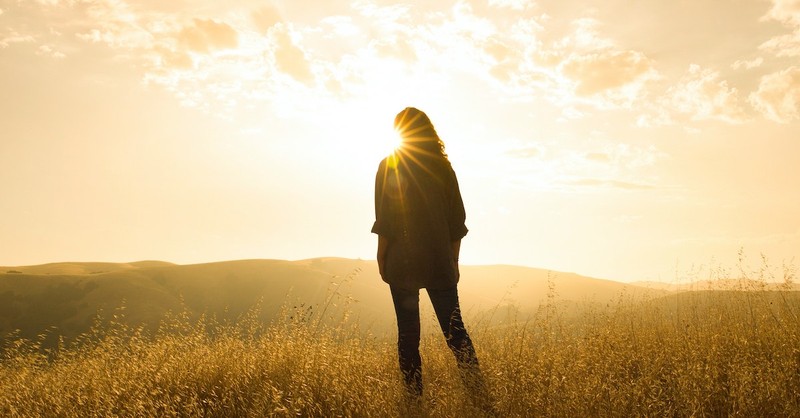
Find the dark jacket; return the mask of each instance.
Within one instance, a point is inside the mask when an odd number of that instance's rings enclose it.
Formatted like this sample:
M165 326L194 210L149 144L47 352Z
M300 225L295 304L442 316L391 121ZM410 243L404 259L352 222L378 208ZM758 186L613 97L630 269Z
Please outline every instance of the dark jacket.
M461 240L467 233L464 207L455 173L447 160L398 152L382 160L377 171L375 189L375 206L376 220L371 231L389 240L382 279L393 286L409 289L445 289L454 287L459 279L457 263L453 255L452 243Z

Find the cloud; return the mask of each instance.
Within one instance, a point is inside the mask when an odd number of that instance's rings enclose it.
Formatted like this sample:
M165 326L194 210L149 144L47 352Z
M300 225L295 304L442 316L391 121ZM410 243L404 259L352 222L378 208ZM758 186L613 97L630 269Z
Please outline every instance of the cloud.
M761 78L758 90L750 94L749 100L752 105L767 118L780 123L788 123L794 120L800 119L800 67L793 66L787 69L767 75Z
M791 57L800 56L800 28L794 30L791 34L787 34L774 37L760 45L759 48L772 53L779 57Z
M47 56L53 58L60 59L66 57L66 55L60 51L56 50L50 45L41 45L37 50L37 55Z
M670 126L675 124L675 122L669 113L668 109L663 106L654 106L655 110L651 109L651 113L646 113L639 115L636 122L636 126L643 128L653 128L665 126Z
M225 22L219 22L209 19L194 19L193 24L183 28L177 36L177 39L180 44L192 51L202 53L207 53L213 50L224 49L230 49L238 47L238 32Z
M565 109L573 109L565 113L565 118L580 118L588 115L582 111L574 111L587 105L600 109L610 109L630 106L642 97L648 82L660 78L654 62L642 52L618 46L616 42L600 34L600 21L589 18L582 18L571 22L569 34L547 42L549 19L544 15L537 18L521 18L506 27L496 27L495 33L484 37L480 45L483 61L488 67L484 72L509 89L508 93L518 95L521 99L543 97Z
M619 143L605 147L603 152L612 163L613 166L629 171L633 172L643 168L653 167L659 161L668 158L667 154L652 145L645 147L635 146L625 143Z
M516 158L525 158L548 159L552 161L559 161L564 163L564 168L575 169L583 167L593 171L598 169L597 163L609 163L609 168L622 171L635 171L653 166L659 161L669 156L654 146L643 147L630 145L625 143L607 143L590 152L565 149L537 143L529 144L522 146L516 146L504 151L506 155ZM587 161L592 165L586 165Z
M0 48L6 48L12 44L19 43L31 43L36 41L33 35L25 34L21 34L12 29L6 34L0 37Z
M163 68L184 69L189 69L193 68L194 64L193 60L189 53L182 51L160 47L155 49L160 58L158 65Z
M278 9L271 5L267 5L251 13L251 17L253 22L261 33L265 33L276 24L282 22L283 18Z
M776 36L761 44L759 48L772 53L779 57L791 57L800 56L800 0L772 0L772 7L762 18L763 21L770 20L779 21L792 30L791 33Z
M518 148L510 150L506 152L507 155L516 158L538 158L542 156L542 150L538 147L527 147L523 148Z
M573 21L571 25L574 29L572 33L556 43L555 48L561 50L569 50L585 52L617 48L614 41L600 35L601 22L592 18L581 18Z
M310 84L314 82L314 76L311 70L311 64L305 52L294 41L289 25L280 24L271 30L270 33L274 47L273 55L276 68L280 71L289 75L296 80L305 84Z
M501 8L506 8L511 9L517 11L522 11L533 7L534 3L529 0L489 0L488 2L490 6Z
M322 19L320 22L329 26L333 30L329 33L325 33L327 37L332 38L336 37L347 38L359 35L362 29L359 25L355 23L352 17L348 16L333 16Z
M468 3L457 3L443 19L433 16L424 36L424 42L429 44L436 49L434 53L445 60L455 60L459 63L465 59L472 60L471 64L478 64L482 51L482 43L488 38L497 33L498 29L491 20L475 14ZM410 25L409 32L414 32L414 25Z
M758 57L752 60L738 60L734 62L730 67L735 70L743 69L747 69L747 70L759 67L763 64L764 60L762 57Z
M391 32L395 32L406 27L405 22L409 21L411 17L411 7L407 5L379 6L369 2L355 2L351 7L362 16L375 23L377 29L379 29Z
M372 44L379 56L385 58L397 58L407 63L412 63L417 60L417 55L413 45L403 38L396 37L389 39L383 39Z
M419 58L416 45L429 43L427 38L432 27L427 19L420 14L417 25L412 24L412 7L405 5L379 6L373 3L357 2L351 7L358 13L345 16L331 16L322 21L327 24L325 42L330 42L334 35L337 45L326 49L336 52L336 59L346 58L346 66L351 70L361 71L378 62L386 60L399 60L406 63L415 63ZM350 49L343 49L348 45Z
M652 62L642 53L634 51L623 51L605 50L583 55L571 55L561 66L562 73L576 82L575 92L582 96L590 96L609 90L619 88L642 81L652 74Z
M689 115L692 120L718 120L730 123L740 123L746 119L746 114L740 103L737 89L728 85L727 81L720 79L720 72L709 69L705 69L692 63L689 68L687 74L682 77L678 84L667 91L667 99L672 110Z
M604 179L584 178L565 182L564 184L571 186L587 187L610 188L632 191L637 190L648 190L655 189L655 186L648 184Z
M585 157L587 160L596 162L605 163L610 162L612 161L610 156L606 153L601 153L595 152L593 153L587 153Z
M492 66L489 69L489 74L501 83L507 84L511 83L517 79L521 78L520 67L523 60L523 50L521 50L518 42L513 38L505 40L496 35L486 39L482 46L482 51L487 57ZM535 35L527 36L528 41L528 47L536 43L535 39ZM523 29L518 26L512 29L512 34Z
M640 191L660 188L657 163L670 157L654 146L641 146L595 138L589 143L511 141L508 148L503 152L505 164L497 169L516 179L515 183L526 188L530 187L546 190L557 190L572 193L591 193L612 190Z
M646 50L627 42L624 33L612 28L613 20L605 22L592 18L567 19L554 8L557 18L549 18L534 1L519 0L459 1L446 4L415 1L399 6L383 6L385 0L369 0L349 3L338 1L323 11L315 8L312 20L303 10L306 4L268 1L256 5L242 1L233 7L212 2L198 9L212 14L201 15L179 6L166 6L152 0L141 2L122 0L11 0L0 20L5 22L14 3L35 6L55 24L49 26L65 33L56 40L41 30L32 37L13 36L0 30L0 48L15 42L35 42L29 49L45 56L76 50L65 44L77 36L86 41L106 44L116 56L139 63L147 78L174 92L183 91L194 101L234 97L227 88L212 92L210 86L241 83L240 104L257 97L260 102L285 100L281 94L314 94L322 97L363 96L385 87L390 76L425 85L443 85L459 78L470 79L477 89L488 89L511 100L549 102L557 106L563 119L593 118L593 111L648 106L648 96L660 77L654 57L663 59L657 48ZM733 122L745 119L738 91L717 72L693 67L663 98L664 113L650 123L661 125L677 114L695 120L712 119ZM766 18L797 26L794 2L775 0ZM735 69L763 68L769 54L753 59L752 51L731 66ZM587 9L578 16L602 16ZM597 168L599 160L584 158ZM404 96L396 89L388 94ZM608 33L621 34L613 40ZM58 3L58 8L41 5ZM241 9L246 3L254 9Z
M766 20L770 19L779 21L788 24L800 26L800 0L772 0L772 7L761 20Z
M484 43L483 50L493 59L499 63L513 58L517 55L511 46L496 37L491 37Z
M94 43L103 43L112 48L133 49L150 49L153 44L153 33L147 29L136 12L132 10L126 2L118 0L88 0L83 2L71 2L65 3L77 11L83 11L87 20L81 23L88 27L87 31L75 34L79 39Z

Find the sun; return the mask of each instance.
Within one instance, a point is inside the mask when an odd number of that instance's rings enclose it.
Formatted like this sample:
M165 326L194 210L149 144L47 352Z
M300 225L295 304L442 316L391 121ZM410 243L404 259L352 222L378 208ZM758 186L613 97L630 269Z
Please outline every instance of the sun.
M375 158L383 158L393 154L402 145L402 139L398 131L393 128L390 121L387 126L381 126L375 125L367 132L362 132L362 138L369 142L369 153Z
M398 111L403 109L403 105L390 100L351 100L338 102L322 111L314 122L314 128L319 129L317 136L325 139L318 142L313 151L316 156L326 161L348 162L342 170L350 172L362 172L364 166L371 167L395 152L402 143L401 135L394 127L394 119Z
M385 147L389 152L389 154L393 153L401 146L403 141L401 135L397 130L393 129L391 134L387 135Z
M343 120L348 121L334 130L338 137L337 141L341 146L341 151L359 156L369 160L378 161L390 155L401 145L402 141L398 131L394 129L393 123L395 112L394 107L383 106L374 104L361 104L340 110L343 114L335 119L339 121Z

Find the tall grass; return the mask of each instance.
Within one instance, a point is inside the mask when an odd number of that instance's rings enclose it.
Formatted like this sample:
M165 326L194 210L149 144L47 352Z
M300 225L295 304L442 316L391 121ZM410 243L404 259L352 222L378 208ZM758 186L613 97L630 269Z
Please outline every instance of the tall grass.
M401 386L393 335L366 335L352 325L330 326L321 316L345 315L328 299L323 307L287 306L279 321L267 325L258 320L256 309L235 323L220 323L208 318L190 319L185 313L167 316L156 333L130 328L113 318L77 340L43 352L35 342L18 339L6 340L4 357L0 363L0 416L70 416L91 417L126 416L433 416L452 417L485 415L464 389L454 361L432 319L426 317L422 347L426 393L420 403L409 403ZM556 276L547 301L533 317L510 317L501 325L484 317L467 318L484 372L498 416L800 416L800 298L796 292L759 289L757 282L744 290L689 292L654 300L634 300L623 294L610 305L584 304L577 315L558 302ZM791 282L795 276L789 271L783 281Z

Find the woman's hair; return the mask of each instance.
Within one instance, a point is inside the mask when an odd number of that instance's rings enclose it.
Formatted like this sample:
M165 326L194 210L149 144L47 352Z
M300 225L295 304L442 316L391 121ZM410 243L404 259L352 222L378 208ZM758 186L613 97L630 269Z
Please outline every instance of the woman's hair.
M404 148L411 152L415 152L432 157L437 157L449 162L444 146L428 116L422 111L413 107L407 107L395 116L394 126L402 138L402 143L401 148Z

